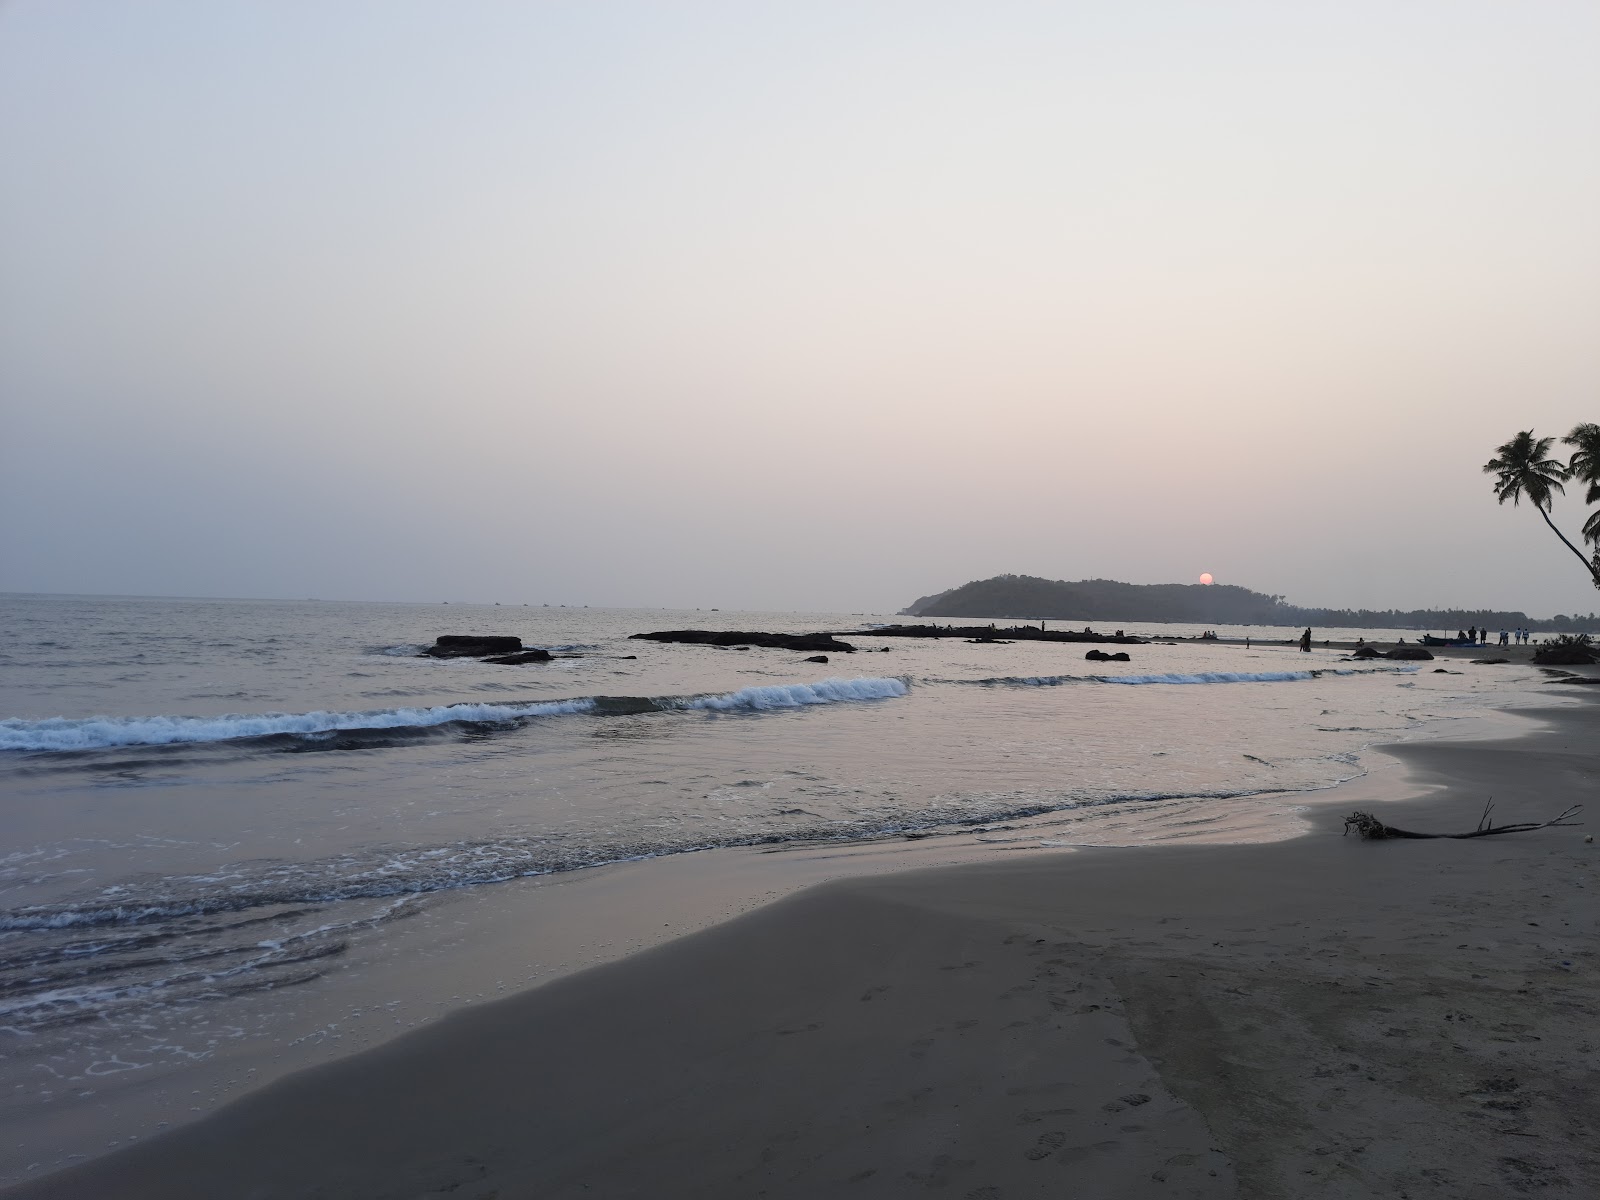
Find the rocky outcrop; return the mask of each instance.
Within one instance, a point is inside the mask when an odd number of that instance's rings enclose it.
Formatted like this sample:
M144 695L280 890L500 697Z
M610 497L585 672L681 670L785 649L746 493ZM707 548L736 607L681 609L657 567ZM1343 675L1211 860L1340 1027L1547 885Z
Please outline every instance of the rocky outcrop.
M1398 646L1386 652L1378 650L1375 646L1367 645L1359 648L1351 654L1350 658L1363 661L1381 659L1409 661L1422 661L1431 660L1435 657L1431 652L1420 646L1406 645Z
M1533 662L1540 665L1590 665L1599 661L1593 647L1580 643L1556 643L1537 646L1533 658Z
M1115 661L1126 662L1131 661L1130 656L1125 652L1108 653L1097 649L1092 649L1085 654L1085 661Z
M826 655L817 655L806 658L804 661L811 663L827 664L830 661Z
M662 642L744 648L752 647L778 648L802 651L822 651L842 653L853 653L856 647L838 640L828 633L794 634L736 631L676 630L634 634L631 638Z
M482 661L489 663L507 665L518 665L534 662L547 662L552 661L552 655L544 649L535 648L514 654L487 658Z
M440 658L467 657L478 657L519 653L524 649L520 637L509 636L457 635L444 635L437 638L434 646L424 651L422 655Z
M1120 633L1108 634L1097 633L1087 628L1081 631L1041 629L1036 626L1024 625L1005 628L970 626L940 626L936 624L892 625L858 631L857 636L898 638L971 638L977 633L983 640L1004 638L1020 641L1045 641L1056 642L1146 644L1147 639Z

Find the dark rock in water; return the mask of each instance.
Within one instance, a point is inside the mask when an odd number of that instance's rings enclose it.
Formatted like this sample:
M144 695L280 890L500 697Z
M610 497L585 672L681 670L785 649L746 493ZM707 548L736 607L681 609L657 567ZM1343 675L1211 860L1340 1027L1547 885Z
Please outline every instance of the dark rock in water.
M1548 644L1537 647L1532 660L1537 664L1544 665L1588 665L1596 662L1597 658L1593 648L1580 644Z
M990 637L981 637L973 639L968 639L968 644L987 644L1004 645L1013 644L1009 641Z
M518 665L533 662L550 662L553 658L548 651L538 648L509 655L487 658L483 660L488 663L508 665Z
M1108 653L1096 649L1092 649L1085 654L1086 661L1117 661L1126 662L1131 661L1130 657L1126 652Z
M1358 648L1350 657L1361 660L1369 660L1384 657L1383 653L1371 645Z
M442 658L461 657L481 657L493 654L500 655L522 652L523 646L520 637L509 636L444 635L436 639L435 645L424 651L422 655Z
M806 662L814 663L827 664L829 661L828 657L824 655L816 655L805 659Z
M1507 664L1511 661L1506 658L1486 658L1482 659L1472 660L1474 665L1500 665Z
M692 630L678 630L635 634L632 638L662 642L719 646L746 649L752 646L807 651L820 651L844 653L854 653L854 646L837 640L829 633L799 634L783 634L760 632Z
M1060 642L1146 644L1147 639L1133 635L1096 633L1087 627L1081 631L1045 629L1029 625L1022 625L1000 628L991 625L983 636L994 638L1002 637L1018 641L1049 641ZM967 637L975 632L978 627L967 625L933 625L891 625L857 631L859 636L917 638L941 638Z
M1383 657L1393 660L1416 661L1432 660L1434 656L1431 652L1421 646L1398 646L1388 652Z
M638 656L636 655L627 655L625 656L618 656L619 659L624 660L636 660Z

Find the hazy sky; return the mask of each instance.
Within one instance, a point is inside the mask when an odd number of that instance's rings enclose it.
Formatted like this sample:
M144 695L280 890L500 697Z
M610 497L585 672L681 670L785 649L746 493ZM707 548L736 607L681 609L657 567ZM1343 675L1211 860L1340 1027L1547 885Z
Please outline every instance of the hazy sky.
M1600 597L1531 509L1498 509L1480 465L1518 428L1558 434L1600 412L1600 4L1584 3L605 3L12 1L0 16L0 590L870 610L998 572L1165 583L1202 573L1313 605L1500 605L1542 614L1600 609ZM1576 496L1556 516L1576 537Z

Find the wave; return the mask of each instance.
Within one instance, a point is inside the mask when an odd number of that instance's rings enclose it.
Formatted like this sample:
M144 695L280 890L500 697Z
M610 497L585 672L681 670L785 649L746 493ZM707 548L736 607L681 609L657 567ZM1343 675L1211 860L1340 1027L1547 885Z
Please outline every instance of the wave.
M182 876L111 887L82 900L0 909L0 933L121 931L61 946L27 946L16 962L0 957L0 970L25 967L34 981L45 967L99 953L145 951L155 942L242 929L260 922L314 914L325 904L362 900L392 901L625 862L721 848L855 842L885 838L918 839L1057 812L1157 801L1226 799L1290 793L1295 787L1255 786L1226 790L1130 791L1101 796L1066 793L1038 796L1017 794L967 795L960 809L934 804L870 818L826 819L796 808L787 812L813 820L676 838L659 830L632 840L567 839L559 835L520 835L410 847L380 847L302 863L274 861L228 864L210 875ZM195 919L226 922L205 927L183 923ZM251 936L249 946L279 944ZM239 920L242 915L259 912L273 916Z
M984 686L1007 686L1048 687L1083 684L1160 685L1198 685L1232 683L1309 681L1327 675L1348 675L1390 673L1412 673L1420 669L1416 667L1363 669L1326 668L1300 671L1168 673L1137 675L1064 675L1023 677L1010 676L964 681Z
M897 698L907 694L908 688L904 679L893 677L849 679L833 678L812 684L757 686L722 695L700 696L679 700L662 700L657 702L661 708L697 709L724 711L747 709L757 711L790 708L843 701Z
M555 701L504 703L467 703L348 712L270 713L254 715L65 718L0 720L0 751L69 752L117 747L208 743L279 736L312 737L334 733L410 730L457 724L505 724L552 716L578 714L615 715L672 710L767 711L838 702L894 698L907 694L906 682L897 678L832 678L815 683L754 687L723 694L670 697L584 697Z

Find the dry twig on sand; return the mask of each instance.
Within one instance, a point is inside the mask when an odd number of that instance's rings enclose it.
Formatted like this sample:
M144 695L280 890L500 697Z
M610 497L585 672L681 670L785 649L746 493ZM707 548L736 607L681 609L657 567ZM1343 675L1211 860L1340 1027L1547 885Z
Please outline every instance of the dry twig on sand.
M1358 810L1345 819L1345 836L1353 828L1365 839L1401 838L1406 839L1464 839L1501 834L1527 832L1557 826L1568 826L1582 824L1567 819L1582 811L1582 805L1573 805L1549 821L1534 823L1518 823L1496 826L1490 820L1493 804L1492 796L1487 803L1476 829L1472 832L1449 834L1412 832L1386 825L1370 814Z

